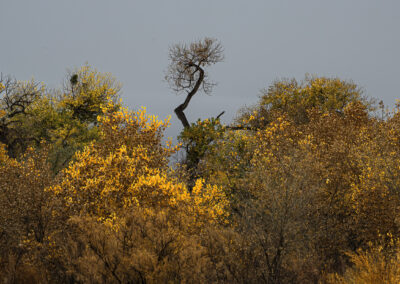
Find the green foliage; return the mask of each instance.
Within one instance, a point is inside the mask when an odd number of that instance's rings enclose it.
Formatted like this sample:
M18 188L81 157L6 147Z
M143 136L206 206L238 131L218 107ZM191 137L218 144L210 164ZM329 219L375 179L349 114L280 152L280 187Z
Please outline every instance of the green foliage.
M3 79L4 83L0 89L0 93L4 96L0 102L1 109L0 124L0 141L6 145L9 153L12 157L20 157L29 146L39 147L42 141L49 143L52 149L50 155L53 171L57 172L67 165L74 153L81 149L91 141L98 138L97 123L97 117L103 114L103 108L111 102L114 108L107 111L116 111L120 106L118 101L119 84L108 74L99 73L88 66L84 66L75 73L75 81L67 82L63 92L56 90L46 90L45 86L37 84L33 81L27 82L20 82L7 78Z
M205 155L209 151L211 151L214 142L221 138L224 132L224 126L221 125L219 119L212 118L210 119L206 119L202 121L199 119L196 123L192 123L189 128L185 128L179 136L178 139L183 145L186 149L187 156L186 157L186 162L189 168L195 168L199 162Z

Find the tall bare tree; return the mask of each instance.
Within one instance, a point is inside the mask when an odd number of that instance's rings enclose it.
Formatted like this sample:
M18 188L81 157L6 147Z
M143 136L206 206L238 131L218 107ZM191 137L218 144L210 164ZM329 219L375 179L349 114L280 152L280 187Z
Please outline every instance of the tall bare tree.
M178 93L187 93L185 101L176 108L175 109L175 113L185 128L190 126L185 114L184 111L188 106L192 98L199 90L203 90L207 95L211 92L215 83L209 80L205 68L223 60L223 48L218 40L210 38L206 38L189 44L177 44L171 47L169 55L170 61L166 76L166 80L169 82L171 89Z

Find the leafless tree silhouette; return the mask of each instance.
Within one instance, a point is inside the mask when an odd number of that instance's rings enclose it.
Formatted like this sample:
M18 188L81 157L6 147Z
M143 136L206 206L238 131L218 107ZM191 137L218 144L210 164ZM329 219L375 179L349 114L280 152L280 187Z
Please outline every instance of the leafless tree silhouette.
M210 94L215 83L209 80L205 68L223 60L223 48L218 40L210 38L205 38L205 39L194 42L189 45L183 44L177 44L171 47L169 55L170 63L165 77L170 85L171 89L178 93L187 93L186 100L175 109L175 113L185 128L190 126L185 114L184 111L188 106L192 98L199 90L203 90L206 94Z

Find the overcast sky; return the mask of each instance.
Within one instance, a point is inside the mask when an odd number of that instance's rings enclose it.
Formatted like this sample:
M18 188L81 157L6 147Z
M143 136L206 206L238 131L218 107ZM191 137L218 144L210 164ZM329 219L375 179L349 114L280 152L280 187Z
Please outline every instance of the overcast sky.
M262 89L267 87L275 80L281 78L303 79L306 73L352 80L364 89L366 94L377 98L392 106L396 98L400 98L399 86L400 76L400 0L247 0L67 0L0 0L0 72L11 75L20 80L36 79L53 88L60 86L68 69L74 69L87 63L102 72L111 72L123 85L122 99L132 110L144 105L150 113L158 115L162 118L172 115L172 126L167 132L167 136L176 136L181 128L180 121L173 115L173 109L185 98L174 94L163 80L168 63L168 47L176 43L188 43L206 36L219 39L224 47L226 60L210 69L210 77L219 84L211 95L197 94L186 111L189 121L218 115L224 109L223 121L228 123L241 106L255 104Z

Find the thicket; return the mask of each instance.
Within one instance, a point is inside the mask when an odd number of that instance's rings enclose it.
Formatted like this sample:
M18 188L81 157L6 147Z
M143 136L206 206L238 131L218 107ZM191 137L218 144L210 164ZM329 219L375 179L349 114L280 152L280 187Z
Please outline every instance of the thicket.
M264 91L257 105L243 109L231 125L222 125L218 118L204 119L185 126L179 138L181 145L175 146L162 135L169 122L146 114L144 107L134 111L124 108L118 94L120 87L110 74L102 74L86 66L69 75L62 90L55 91L33 82L19 82L3 76L0 86L0 278L3 283L162 283L166 282L233 283L398 283L400 279L399 213L400 207L400 106L389 112L381 104L378 108L364 97L357 85L336 78L308 77L302 82L291 80L277 81ZM170 159L180 148L187 151L183 160L171 166Z

